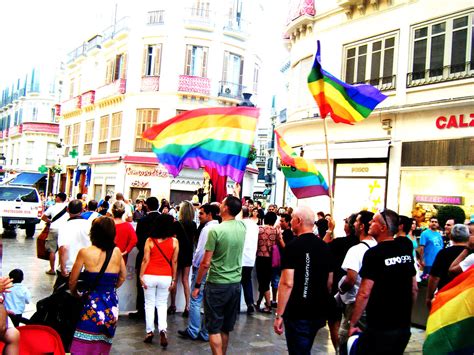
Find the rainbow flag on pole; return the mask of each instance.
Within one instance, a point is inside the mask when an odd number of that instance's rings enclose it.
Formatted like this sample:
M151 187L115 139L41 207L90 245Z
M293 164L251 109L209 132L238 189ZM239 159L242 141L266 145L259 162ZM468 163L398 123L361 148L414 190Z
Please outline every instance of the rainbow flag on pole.
M281 167L289 186L294 194L298 198L305 198L323 195L329 195L328 186L324 178L313 163L297 155L293 150L284 140L275 129L275 133L277 138L278 152L282 165Z
M348 84L338 79L329 73L322 69L320 55L320 43L318 39L317 44L317 50L313 66L308 77L308 87L319 107L321 117L325 119L330 112L332 118L336 123L340 122L350 124L361 121L369 116L375 107L387 97L376 88L368 84L352 85Z
M170 174L176 177L183 167L187 167L197 169L202 167L215 168L220 176L227 176L237 182L242 182L245 171L251 146L254 141L256 127L259 114L259 109L252 107L219 107L215 108L206 108L187 111L162 123L147 129L142 135L143 139L151 143L153 152L157 155L159 162L165 166Z
M423 354L474 354L474 348L474 265L471 268L462 273L440 290L433 301L426 328L426 339L423 346Z

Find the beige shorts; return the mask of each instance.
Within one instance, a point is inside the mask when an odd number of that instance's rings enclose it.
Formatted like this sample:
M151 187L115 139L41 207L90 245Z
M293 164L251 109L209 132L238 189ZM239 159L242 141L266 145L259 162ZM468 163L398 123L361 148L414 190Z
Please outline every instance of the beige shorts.
M54 254L57 250L58 248L58 231L55 229L50 229L48 236L45 242L45 247L48 252L53 252Z

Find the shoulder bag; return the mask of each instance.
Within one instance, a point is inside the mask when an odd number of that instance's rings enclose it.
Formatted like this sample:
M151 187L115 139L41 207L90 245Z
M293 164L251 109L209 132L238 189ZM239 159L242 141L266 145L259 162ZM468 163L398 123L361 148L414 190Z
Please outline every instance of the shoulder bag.
M49 253L46 249L45 244L50 231L50 223L47 223L37 238L36 243L37 255L38 259L49 260ZM67 209L67 207L63 207L65 208L59 212L56 216L55 215L51 221L51 223L52 223L60 218L66 213Z

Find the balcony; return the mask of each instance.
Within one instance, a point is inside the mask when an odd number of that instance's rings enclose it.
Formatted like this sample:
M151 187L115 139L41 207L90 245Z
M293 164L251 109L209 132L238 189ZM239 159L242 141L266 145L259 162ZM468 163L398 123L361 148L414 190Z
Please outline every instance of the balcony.
M219 84L219 89L218 96L234 99L239 100L243 99L242 98L243 85L225 81L220 81Z
M86 44L84 43L72 51L67 54L67 64L70 64L86 53Z
M126 91L126 79L119 79L109 84L103 86L97 89L95 93L95 100L96 102L113 96L120 95L124 94Z
M202 30L209 31L213 31L215 25L212 19L215 14L208 9L200 8L188 8L184 10L186 11L184 18L185 26L189 28Z
M194 93L206 95L210 95L210 79L208 78L195 76L183 75L179 75L178 92Z
M158 10L156 11L151 11L147 13L147 25L163 25L164 23L164 15L165 11L163 10Z
M94 105L95 99L95 91L93 90L91 90L86 92L81 95L81 107L85 107Z
M44 133L56 135L59 134L59 124L55 123L30 122L26 122L28 123L23 123L22 128L23 133L31 132L32 133Z
M226 22L223 29L225 35L233 37L240 39L245 39L248 35L247 23L239 18L229 18Z
M19 126L15 126L11 127L9 133L10 137L12 137L20 135L23 133L23 126L21 125L17 125Z
M63 115L81 109L81 96L79 95L62 103L61 106L62 113Z
M460 64L445 66L441 68L432 68L422 71L412 72L407 74L407 87L413 87L450 81L470 78L474 78L474 63L470 62L466 62Z
M102 44L105 46L110 46L113 42L113 40L118 40L122 38L127 36L129 29L128 23L130 18L128 17L123 17L118 21L114 24L105 29L102 34L102 39L103 37Z
M392 75L392 76L370 79L363 82L356 84L369 84L375 87L381 91L394 90L396 87L396 75Z
M143 76L141 80L141 91L144 92L150 92L159 91L159 82L160 76Z
M85 44L85 49L88 53L89 52L96 50L101 49L102 40L102 36L101 35L97 35L93 37L86 43Z

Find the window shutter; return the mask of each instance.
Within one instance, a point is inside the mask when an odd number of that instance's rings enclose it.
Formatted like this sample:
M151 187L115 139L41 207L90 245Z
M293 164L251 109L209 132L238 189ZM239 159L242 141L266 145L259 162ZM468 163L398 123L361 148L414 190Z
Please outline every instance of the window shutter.
M243 74L244 62L243 57L240 57L240 68L239 81L239 85L242 85L243 79Z
M229 52L225 51L224 54L223 68L222 77L222 81L227 81L227 70L229 58Z
M113 76L113 67L114 63L113 60L108 60L107 63L106 72L106 76L105 80L106 84L108 84L112 82Z
M202 65L202 69L201 76L205 78L207 77L207 70L208 52L209 48L207 47L203 47L203 52Z
M144 47L143 54L142 71L142 76L144 76L148 75L149 71L148 67L147 69L148 55L148 45L145 45Z
M119 79L126 79L127 67L127 55L128 54L124 53L121 55L121 59L120 74Z
M154 70L153 75L158 76L160 75L161 64L161 60L162 44L158 44L154 46Z
M186 48L185 67L184 74L186 75L190 75L191 71L192 52L193 45L187 45Z

